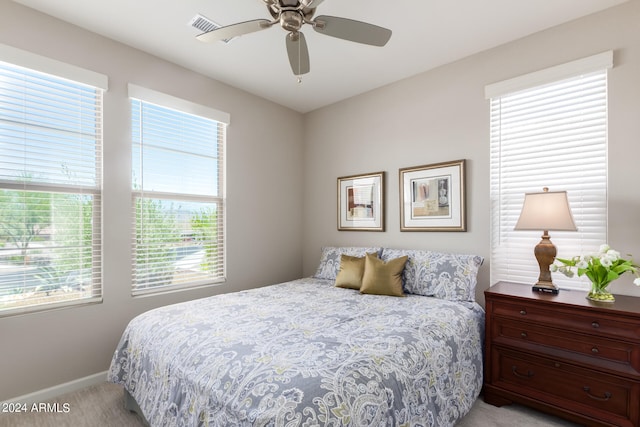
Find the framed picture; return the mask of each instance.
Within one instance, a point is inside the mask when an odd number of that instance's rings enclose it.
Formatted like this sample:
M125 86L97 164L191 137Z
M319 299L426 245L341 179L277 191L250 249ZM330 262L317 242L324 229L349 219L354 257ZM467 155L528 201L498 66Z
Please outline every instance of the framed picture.
M465 160L454 161L399 169L400 194L401 198L400 205L401 231L466 231L465 196Z
M340 177L337 180L338 204L338 230L369 231L384 231L385 226L384 215L384 188L385 172L376 172L371 174Z

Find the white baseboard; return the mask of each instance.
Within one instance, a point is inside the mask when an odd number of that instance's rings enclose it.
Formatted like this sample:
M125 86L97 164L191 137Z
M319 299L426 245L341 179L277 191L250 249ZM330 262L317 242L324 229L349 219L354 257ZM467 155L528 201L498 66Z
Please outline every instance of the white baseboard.
M45 402L61 395L79 390L87 387L105 382L107 378L107 371L104 371L85 377L51 387L28 394L10 399L0 403L23 403L29 405L36 403Z

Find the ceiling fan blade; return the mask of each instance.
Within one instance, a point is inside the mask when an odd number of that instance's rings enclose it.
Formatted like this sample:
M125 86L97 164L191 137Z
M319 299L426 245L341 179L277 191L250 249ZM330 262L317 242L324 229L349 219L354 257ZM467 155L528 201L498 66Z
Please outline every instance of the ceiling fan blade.
M317 25L313 26L314 30L319 33L346 40L376 46L384 46L391 37L392 31L388 29L364 22L338 17L321 15L315 18L314 21Z
M304 34L299 32L293 32L286 35L286 46L290 64L294 75L302 75L308 73L310 70L310 65L308 48Z
M234 24L226 26L207 32L201 34L195 37L200 41L205 42L212 42L224 40L265 29L271 27L271 21L263 19L258 19Z
M315 8L319 6L324 0L301 0L300 2L303 7L306 8Z

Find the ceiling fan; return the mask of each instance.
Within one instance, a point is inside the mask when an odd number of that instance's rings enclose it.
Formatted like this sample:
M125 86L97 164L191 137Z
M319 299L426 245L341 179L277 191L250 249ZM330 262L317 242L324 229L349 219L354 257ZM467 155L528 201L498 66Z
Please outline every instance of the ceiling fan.
M324 0L263 0L273 20L259 19L242 22L218 28L198 35L197 39L204 42L212 42L224 40L267 29L277 23L286 31L286 47L290 64L294 74L299 76L310 72L309 52L304 34L300 30L304 24L309 25L318 33L350 41L375 46L384 46L391 37L392 31L388 29L364 22L339 17L322 15L312 19L317 8Z

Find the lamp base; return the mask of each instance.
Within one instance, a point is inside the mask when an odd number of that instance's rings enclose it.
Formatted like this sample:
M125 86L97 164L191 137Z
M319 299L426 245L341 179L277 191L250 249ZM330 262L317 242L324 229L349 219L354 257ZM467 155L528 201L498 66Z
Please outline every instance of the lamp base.
M532 288L532 291L557 295L559 292L559 288L558 288L552 283L537 282Z
M556 248L550 240L549 235L546 229L541 237L543 239L535 246L534 253L539 265L540 271L539 277L537 283L532 288L533 291L552 294L559 294L559 289L553 284L549 267L554 262L556 254Z

